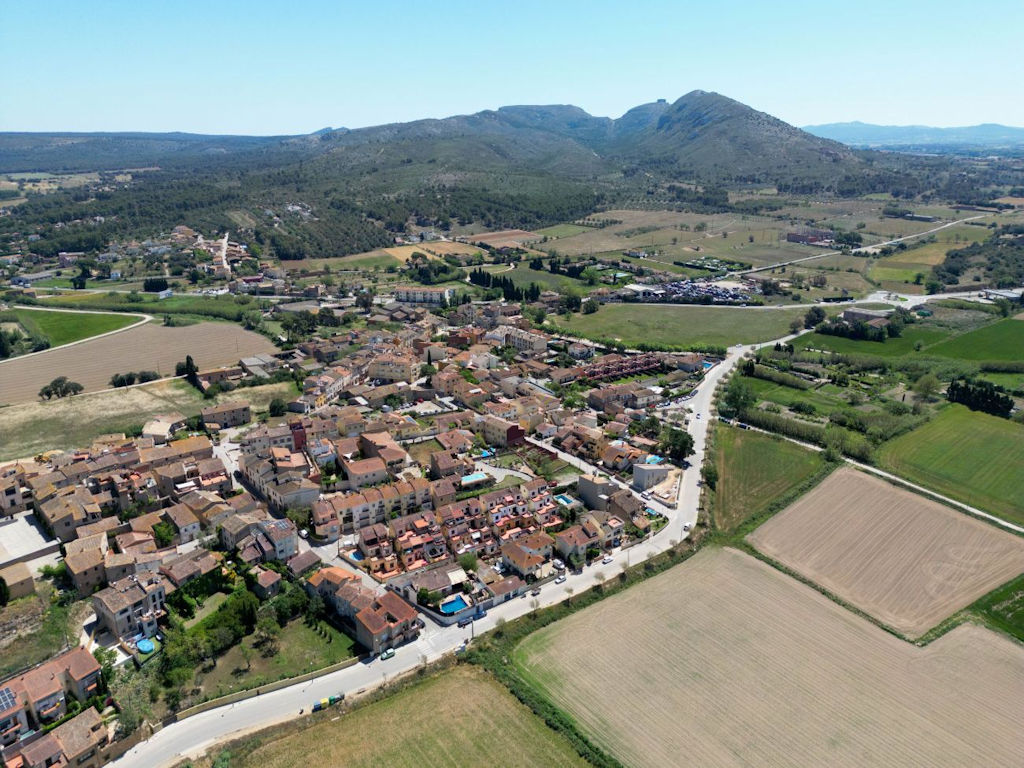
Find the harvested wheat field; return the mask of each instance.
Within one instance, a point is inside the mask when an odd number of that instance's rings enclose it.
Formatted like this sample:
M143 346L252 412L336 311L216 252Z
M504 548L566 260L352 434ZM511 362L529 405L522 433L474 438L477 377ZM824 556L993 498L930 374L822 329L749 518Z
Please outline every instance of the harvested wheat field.
M153 370L165 375L173 375L176 363L191 355L200 370L236 363L240 358L264 352L276 352L276 347L263 336L226 322L206 322L182 327L167 327L151 323L126 331L72 346L0 363L0 405L37 400L39 389L56 377L64 376L83 385L87 392L108 388L111 375L121 372Z
M757 549L905 635L917 637L978 598L1024 571L1024 539L1020 538L866 473L845 466L746 538Z
M1018 766L1024 749L1024 646L976 625L962 625L923 649L904 642L765 563L736 550L709 548L677 567L531 635L515 653L516 662L603 747L629 766L828 766L832 768L875 766Z

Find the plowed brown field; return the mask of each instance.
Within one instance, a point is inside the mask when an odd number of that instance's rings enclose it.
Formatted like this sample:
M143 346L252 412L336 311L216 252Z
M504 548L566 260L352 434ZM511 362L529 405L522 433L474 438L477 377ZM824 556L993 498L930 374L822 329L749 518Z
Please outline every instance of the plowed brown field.
M915 638L958 610L1024 571L1024 540L1013 535L855 469L844 467L746 537L756 548L900 632Z
M603 747L629 766L828 766L832 768L875 766L1019 766L1024 744L1024 647L975 625L963 625L924 648L916 647L856 616L814 590L738 550L708 548L684 564L531 635L515 653L515 661Z
M158 371L164 375L173 375L176 363L191 355L200 370L235 363L241 358L264 352L274 352L277 348L265 337L230 323L205 322L194 325L179 327L167 327L151 323L130 330L37 355L13 359L0 365L0 404L10 404L35 400L41 387L56 377L64 376L83 385L86 391L106 389L113 373L146 370Z

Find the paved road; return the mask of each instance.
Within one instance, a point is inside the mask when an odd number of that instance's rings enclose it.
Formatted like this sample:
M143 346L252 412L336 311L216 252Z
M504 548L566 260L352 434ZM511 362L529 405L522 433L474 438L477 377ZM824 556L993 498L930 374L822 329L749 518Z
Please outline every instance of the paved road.
M172 764L183 757L201 754L214 744L239 734L297 717L301 708L308 709L315 700L341 692L349 693L381 684L396 675L454 650L474 632L484 632L494 627L498 619L508 620L524 615L538 606L552 605L617 575L628 565L638 563L669 548L671 542L683 540L689 534L682 528L696 524L699 502L699 470L704 454L713 390L749 347L737 347L730 350L726 359L711 369L687 405L702 417L692 419L690 429L696 447L691 466L682 473L682 491L675 506L668 506L652 498L648 505L668 517L669 523L659 533L627 550L614 553L610 563L597 563L584 569L581 574L569 574L565 584L545 584L538 598L514 599L488 611L488 615L470 628L440 627L427 620L427 626L419 639L398 649L395 657L385 662L377 659L303 683L207 712L167 726L147 741L135 747L115 763L120 768L150 768ZM557 451L561 459L584 472L598 473L598 468L573 456ZM554 450L552 446L530 439L532 443Z

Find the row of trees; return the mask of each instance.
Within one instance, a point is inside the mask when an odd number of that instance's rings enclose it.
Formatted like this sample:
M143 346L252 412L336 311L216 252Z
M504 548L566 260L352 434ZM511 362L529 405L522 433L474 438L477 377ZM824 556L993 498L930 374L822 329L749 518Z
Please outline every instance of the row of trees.
M960 403L965 405L973 410L977 410L1004 418L1009 418L1014 405L1013 399L1007 394L1003 388L988 381L960 378L952 381L947 390L947 399L951 402Z
M137 372L118 373L113 375L110 380L110 386L117 388L130 386L138 383L144 383L156 380L160 378L160 373L150 370L144 370Z
M469 272L469 279L472 284L487 288L496 288L501 290L503 296L506 301L520 301L533 302L539 299L541 292L541 287L534 282L524 289L519 287L509 278L502 275L495 275L480 268L478 268Z

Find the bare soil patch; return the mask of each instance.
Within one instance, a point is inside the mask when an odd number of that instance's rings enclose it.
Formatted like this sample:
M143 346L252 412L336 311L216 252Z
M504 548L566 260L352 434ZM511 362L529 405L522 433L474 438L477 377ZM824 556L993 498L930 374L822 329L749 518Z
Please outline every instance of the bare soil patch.
M167 327L151 323L120 333L34 356L19 358L0 364L0 403L8 404L37 400L39 388L58 376L64 376L83 385L86 391L106 389L113 373L154 369L164 375L172 375L176 364L190 354L201 370L236 363L240 358L264 352L276 352L276 347L265 337L230 323L205 322L183 327Z
M1017 765L1024 750L1024 647L976 625L963 625L924 648L915 647L848 611L821 594L756 559L732 549L705 549L686 563L531 635L515 653L518 664L602 746L628 766L821 766L859 768L869 765L912 766Z
M993 589L1024 571L1024 540L933 501L846 466L754 531L747 540L761 551L900 632L915 638Z

